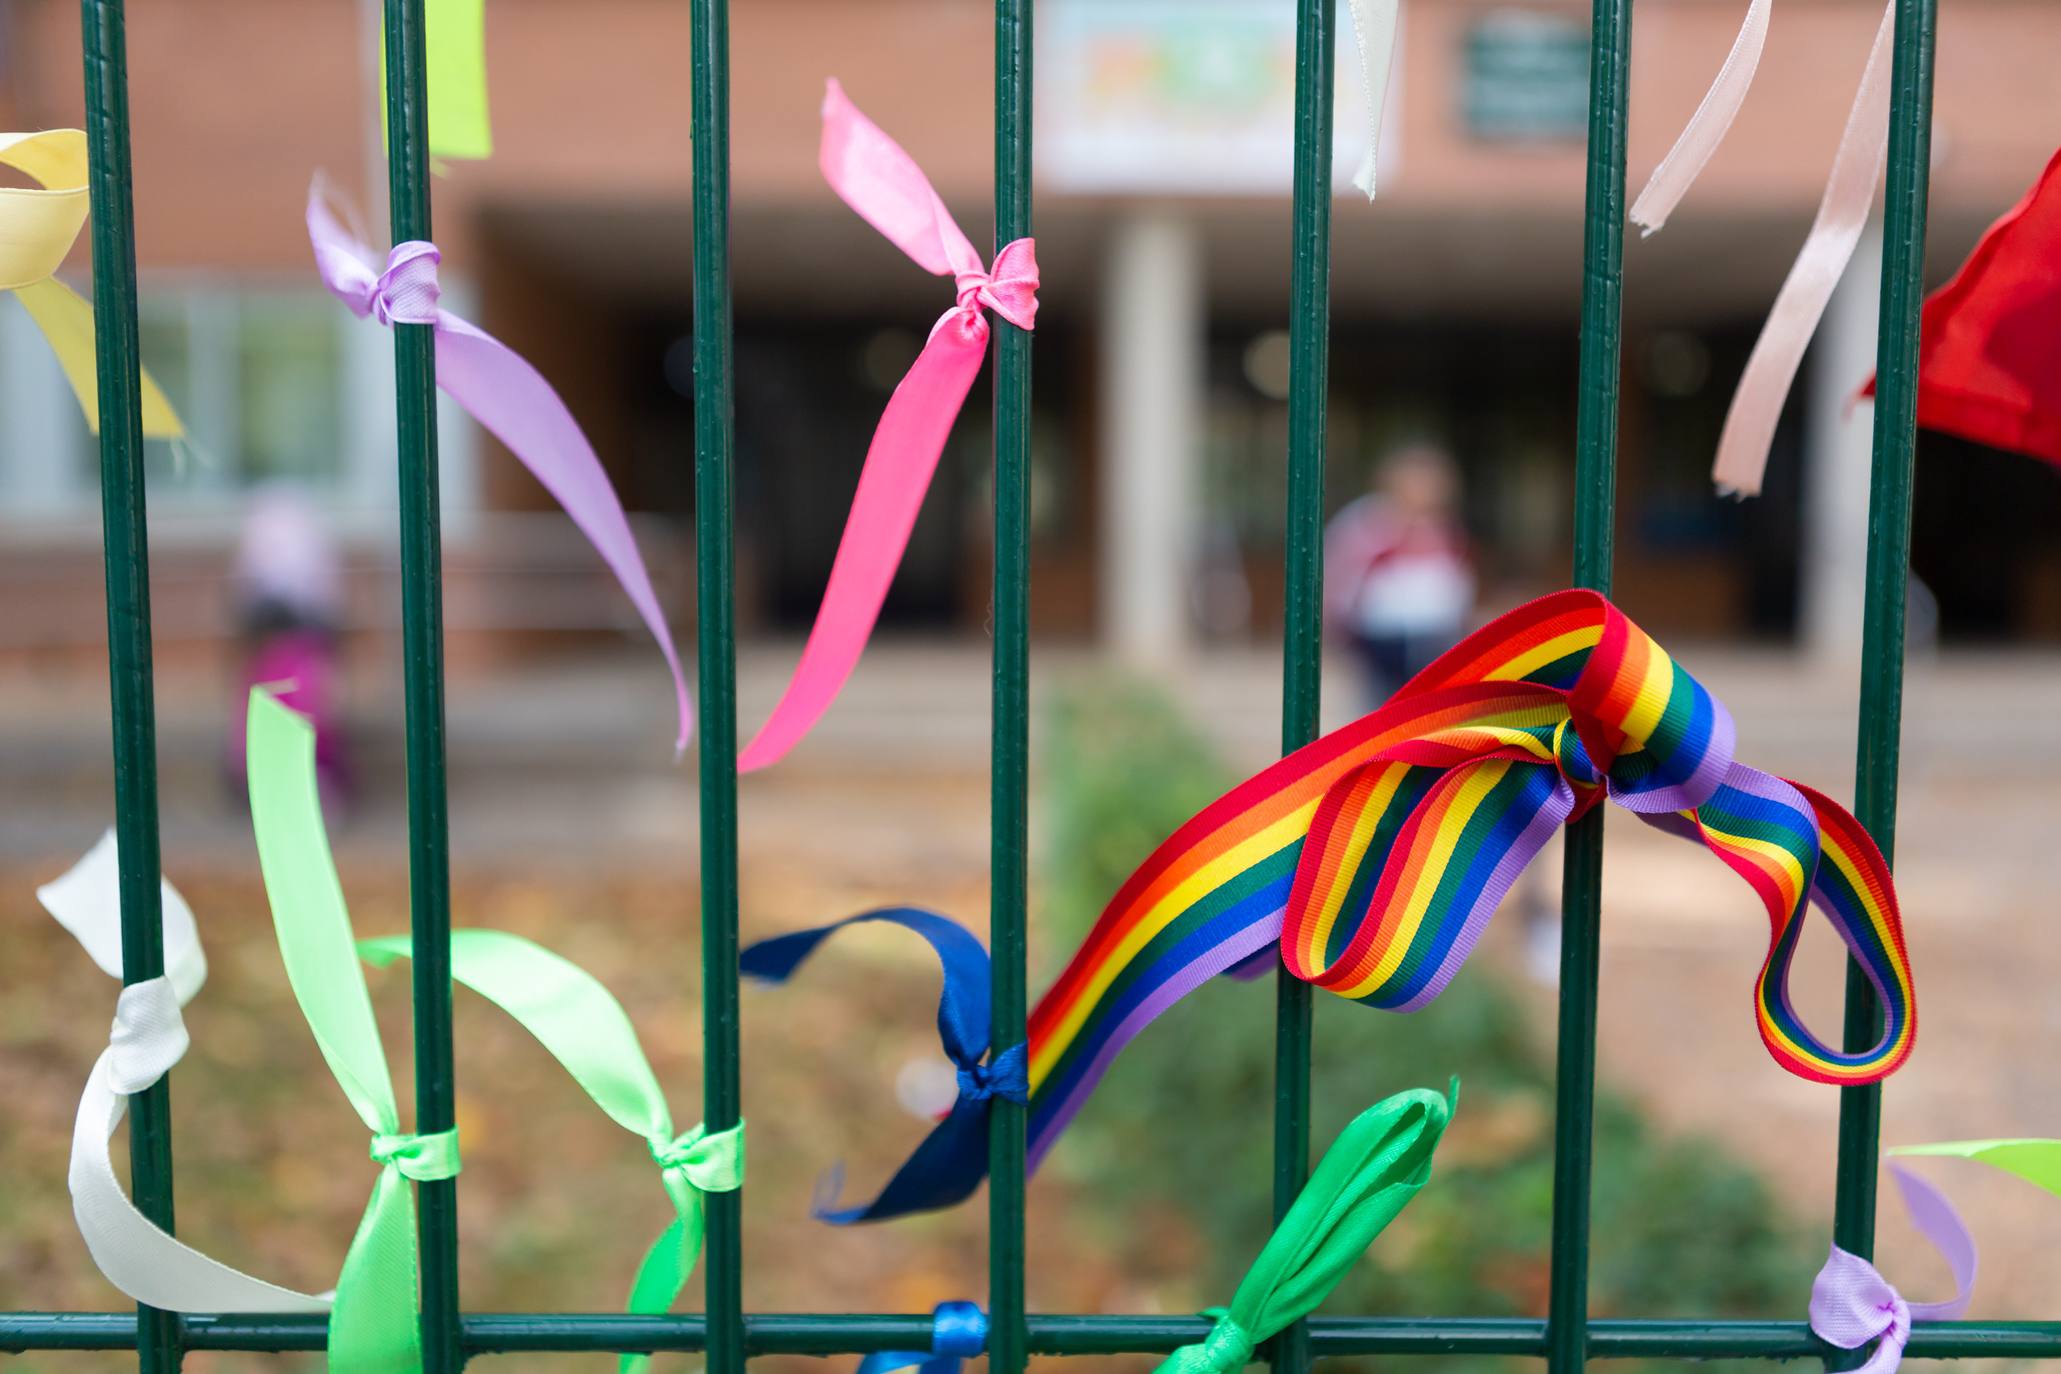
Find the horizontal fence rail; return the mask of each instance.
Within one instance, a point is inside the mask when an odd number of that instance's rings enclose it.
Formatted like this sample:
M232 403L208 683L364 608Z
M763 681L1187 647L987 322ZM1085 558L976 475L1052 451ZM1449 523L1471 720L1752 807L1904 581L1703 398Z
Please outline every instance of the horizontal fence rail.
M468 1356L545 1352L701 1351L707 1348L709 1323L697 1316L653 1317L570 1313L566 1314L467 1314L461 1318L461 1347ZM1548 1352L1547 1322L1534 1318L1414 1318L1311 1317L1307 1324L1312 1355L1546 1356ZM1587 1355L1591 1359L1676 1358L1829 1359L1846 1355L1817 1339L1801 1321L1593 1320L1586 1325ZM747 1313L742 1323L745 1355L857 1355L883 1350L928 1348L933 1321L929 1315ZM1031 1314L1027 1318L1027 1353L1044 1357L1163 1352L1205 1339L1212 1323L1200 1317ZM2061 1358L2061 1321L1932 1322L1917 1326L1904 1354L1909 1358ZM134 1349L137 1320L125 1313L0 1314L0 1351ZM197 1351L317 1351L324 1347L325 1327L321 1317L199 1317L185 1319L185 1347Z
M713 1131L739 1121L728 0L690 0L704 1119ZM162 970L148 560L123 0L82 0L116 816L121 858L123 954L127 982ZM1575 1374L1589 1359L1817 1358L1841 1367L1859 1359L1820 1342L1801 1321L1598 1320L1587 1311L1603 813L1568 829L1555 1128L1551 1290L1547 1318L1316 1317L1286 1330L1266 1352L1277 1371L1348 1354L1512 1355ZM1897 0L1855 811L1887 856L1894 844L1936 0ZM433 350L427 326L395 327L418 1131L453 1124L448 854ZM920 1315L755 1314L744 1311L741 1196L709 1196L706 1315L468 1314L459 1310L455 1179L421 1185L423 1355L431 1374L453 1374L468 1358L528 1352L705 1351L710 1370L738 1374L748 1357L928 1349L934 1319ZM1296 6L1296 39L1282 749L1292 751L1317 736L1331 217L1332 87L1337 66L1334 0L1268 0ZM1024 1039L1027 987L1031 336L997 321L991 861L994 1033L998 1046ZM1575 585L1610 589L1619 377L1631 0L1593 0L1579 404L1575 439ZM990 1368L1019 1374L1029 1357L1157 1353L1206 1338L1204 1317L1042 1314L1026 1310L1024 1108L995 1102L990 1159ZM174 1374L185 1351L318 1351L326 1344L326 1318L136 1312L0 1313L0 1350L134 1350L144 1374ZM429 239L423 0L382 0L393 240ZM995 0L995 245L1031 234L1032 0ZM1277 1216L1301 1189L1309 1162L1311 986L1284 973L1278 982L1273 1188ZM1851 1252L1871 1253L1880 1111L1879 1087L1842 1092L1834 1238ZM1914 1358L2061 1358L2061 1322L1945 1322L1918 1326L1905 1352ZM167 1229L173 1224L169 1088L162 1080L129 1102L133 1180L140 1209ZM1848 977L1846 1040L1855 1049L1875 1041L1881 1013L1857 964Z

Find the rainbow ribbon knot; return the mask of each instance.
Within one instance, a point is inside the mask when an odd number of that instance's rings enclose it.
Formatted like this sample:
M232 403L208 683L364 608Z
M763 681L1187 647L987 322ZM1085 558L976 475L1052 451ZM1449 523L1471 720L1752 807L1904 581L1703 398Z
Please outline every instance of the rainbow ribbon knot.
M1877 1081L1905 1062L1917 1027L1912 982L1893 886L1882 857L1854 817L1822 794L1737 763L1733 720L1720 703L1605 597L1566 590L1502 615L1440 658L1380 708L1288 756L1225 794L1177 830L1125 882L1030 1020L1030 1159L1041 1160L1125 1043L1209 978L1246 964L1278 940L1289 970L1347 999L1397 1011L1421 1008L1452 980L1505 893L1555 829L1608 797L1653 825L1703 843L1760 896L1772 929L1756 992L1758 1029L1776 1060L1796 1075L1837 1085ZM1786 991L1789 970L1810 901L1818 902L1881 996L1887 1027L1878 1044L1852 1055L1833 1049L1804 1028Z

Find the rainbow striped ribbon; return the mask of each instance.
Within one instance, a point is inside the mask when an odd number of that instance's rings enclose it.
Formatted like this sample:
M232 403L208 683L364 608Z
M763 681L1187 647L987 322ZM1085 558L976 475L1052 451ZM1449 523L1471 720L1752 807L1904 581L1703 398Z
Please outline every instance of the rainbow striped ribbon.
M1845 1086L1881 1080L1908 1058L1916 1030L1915 994L1888 866L1857 820L1823 794L1735 762L1733 723L1725 708L1604 596L1569 590L1531 602L1483 627L1417 676L1383 707L1297 751L1234 789L1179 828L1124 884L1030 1021L1030 1161L1041 1160L1120 1050L1150 1022L1207 979L1247 962L1276 941L1294 974L1341 996L1390 1010L1416 1010L1438 995L1466 959L1503 895L1556 828L1608 797L1658 827L1702 842L1760 896L1772 929L1755 996L1760 1035L1781 1066L1807 1079ZM1835 1051L1804 1027L1787 995L1788 971L1813 897L1872 981L1887 1015L1882 1040L1860 1054Z

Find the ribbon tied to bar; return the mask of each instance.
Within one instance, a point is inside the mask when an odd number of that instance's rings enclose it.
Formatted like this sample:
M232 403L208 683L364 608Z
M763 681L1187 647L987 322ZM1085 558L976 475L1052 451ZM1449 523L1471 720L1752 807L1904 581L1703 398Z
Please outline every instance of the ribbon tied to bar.
M310 188L306 221L318 271L326 287L356 316L387 326L423 326L434 330L436 384L515 455L559 504L610 569L660 649L673 680L677 718L676 750L684 750L692 731L692 709L685 678L662 607L620 501L598 456L559 394L530 363L501 342L443 307L437 273L442 253L427 241L407 241L392 248L383 269L375 270L372 251L343 226L327 206L320 178Z
M160 1229L132 1203L113 1166L109 1145L125 1114L128 1096L146 1090L183 1058L191 1043L180 1010L205 984L207 966L193 912L174 886L160 879L164 974L126 986L119 997L108 1045L88 1076L76 1117L67 1176L76 1223L91 1258L111 1284L136 1301L165 1310L187 1312L327 1312L329 1296L304 1293L257 1279L211 1258ZM40 902L105 972L119 979L123 970L119 860L114 832L110 830L70 871L36 890Z
M1239 1285L1229 1306L1204 1312L1216 1322L1205 1341L1176 1349L1158 1368L1160 1374L1233 1374L1250 1362L1258 1345L1316 1309L1385 1227L1428 1182L1433 1154L1457 1104L1457 1079L1446 1096L1423 1088L1401 1092L1365 1110L1341 1131Z
M404 1133L367 987L353 945L350 919L323 826L315 772L313 727L261 686L251 693L247 727L248 785L261 870L289 983L322 1055L355 1112L372 1134L371 1156L381 1166L366 1211L342 1265L329 1326L329 1366L340 1374L385 1374L393 1369L420 1369L418 1247L414 1197L408 1182L450 1179L459 1167L456 1132L449 1128L417 1134Z
M49 343L81 405L89 429L98 432L100 422L93 305L55 277L89 218L88 149L85 133L74 128L0 135L0 162L37 182L39 187L0 187L0 292L13 292ZM171 440L183 439L184 429L160 388L147 372L138 370L141 427L146 437Z
M1972 1297L1978 1268L1976 1246L1966 1226L1943 1194L1920 1177L1893 1162L1887 1165L1918 1233L1940 1254L1956 1283L1956 1296L1940 1302L1910 1303L1868 1261L1834 1244L1813 1285L1808 1311L1811 1330L1832 1345L1849 1351L1877 1341L1875 1351L1861 1368L1863 1374L1895 1374L1912 1332L1913 1322L1954 1320L1964 1314Z
M916 1368L922 1374L956 1374L965 1360L983 1354L990 1323L979 1305L964 1301L946 1301L934 1307L932 1344L929 1352L897 1351L878 1351L865 1356L855 1374L888 1374L899 1369Z
M675 1212L674 1218L646 1251L632 1281L627 1311L640 1315L658 1315L668 1311L701 1255L706 1231L706 1193L738 1190L746 1172L744 1124L713 1132L701 1124L677 1134L665 1096L625 1009L600 981L571 961L525 938L504 931L468 928L451 932L451 977L506 1012L556 1058L593 1102L615 1122L645 1141ZM396 935L359 940L358 956L376 968L413 955L411 936ZM626 1353L619 1362L625 1374L642 1367L649 1356Z
M1755 991L1757 1029L1773 1058L1793 1075L1838 1086L1879 1081L1906 1061L1916 1038L1915 990L1889 868L1859 822L1828 796L1737 762L1733 720L1720 702L1605 597L1570 589L1503 614L1442 656L1374 712L1335 730L1241 783L1179 827L1125 880L1058 979L1028 1017L1029 1165L1039 1164L1123 1048L1159 1015L1220 974L1246 976L1277 953L1290 972L1339 996L1381 1009L1412 1012L1437 997L1459 970L1517 877L1559 827L1608 798L1656 828L1700 843L1748 884L1766 912L1770 936ZM1854 1053L1835 1048L1805 1028L1788 992L1791 966L1812 904L1818 906L1874 986L1886 1016L1880 1041ZM941 1127L895 1176L902 1210L949 1205L969 1195L985 1174L985 1134L945 1143Z
M925 940L940 961L941 987L936 1020L943 1049L956 1070L958 1094L950 1110L871 1203L839 1209L832 1205L841 1185L841 1171L833 1168L819 1189L818 1218L835 1225L875 1221L950 1204L972 1191L985 1171L991 1102L997 1098L1019 1103L1028 1102L1027 1047L1019 1043L988 1057L991 1042L990 959L980 941L952 918L918 908L900 907L866 912L841 921L756 942L739 953L741 974L768 984L784 983L830 935L850 927L878 923L908 930Z
M869 446L819 610L797 666L769 718L739 756L739 770L751 772L778 762L821 719L855 668L878 617L956 418L985 357L990 333L986 310L1025 332L1034 328L1039 283L1033 239L1022 238L1002 246L988 269L911 157L854 106L834 79L825 92L819 166L828 183L849 206L925 271L955 279L956 304L935 323L922 350L890 397Z

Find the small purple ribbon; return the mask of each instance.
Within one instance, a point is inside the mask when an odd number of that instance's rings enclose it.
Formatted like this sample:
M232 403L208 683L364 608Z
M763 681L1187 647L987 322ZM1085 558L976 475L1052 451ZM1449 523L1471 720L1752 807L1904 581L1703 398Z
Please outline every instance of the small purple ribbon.
M664 614L620 502L597 455L563 401L542 374L518 354L477 327L441 307L437 268L442 255L432 242L410 241L395 246L378 272L372 251L339 223L326 206L319 178L310 191L306 222L318 270L325 286L359 318L370 318L385 326L414 325L434 328L437 385L513 453L557 501L609 566L658 644L674 679L678 716L677 749L684 751L692 732L692 706L681 665Z
M1914 1320L1949 1320L1959 1317L1970 1303L1979 1262L1971 1233L1944 1195L1924 1180L1893 1163L1888 1166L1917 1229L1945 1259L1958 1287L1954 1298L1936 1303L1907 1303L1871 1263L1835 1245L1813 1284L1808 1321L1813 1332L1832 1345L1851 1351L1879 1338L1879 1344L1859 1374L1894 1374L1908 1342Z

